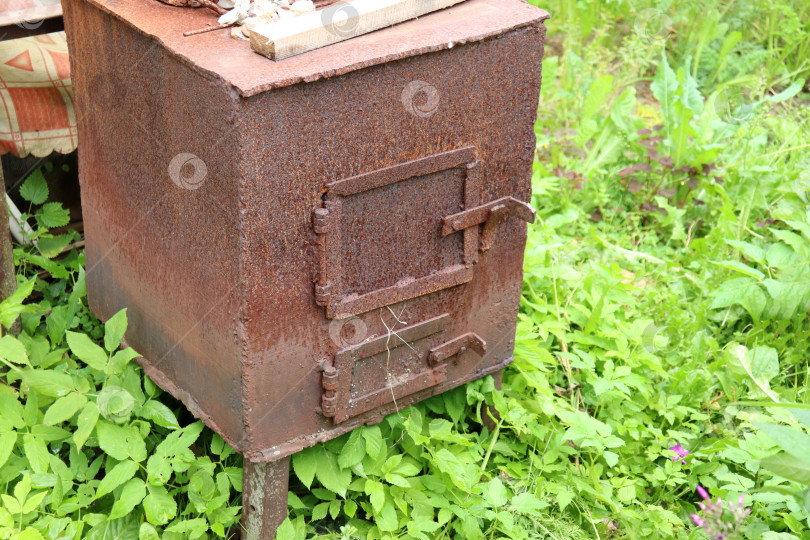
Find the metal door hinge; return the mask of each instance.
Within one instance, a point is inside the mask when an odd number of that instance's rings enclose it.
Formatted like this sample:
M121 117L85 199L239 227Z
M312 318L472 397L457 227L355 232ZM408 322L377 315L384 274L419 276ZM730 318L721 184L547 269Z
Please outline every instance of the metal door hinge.
M498 225L508 216L515 216L529 223L534 223L537 211L529 204L512 197L505 197L483 205L468 209L463 211L443 218L442 236L446 236L455 232L479 225L484 224L481 236L480 251L485 251L491 248L494 240L494 234Z
M473 350L481 356L485 355L487 347L486 342L479 336L476 333L470 332L442 344L434 348L429 351L428 360L429 364L433 366L455 355L463 353L468 349Z
M337 395L339 371L333 366L329 365L324 368L322 375L322 385L324 392L322 396L321 410L323 415L327 417L334 417L337 411Z
M312 225L315 233L321 235L329 232L329 226L330 222L329 217L329 210L325 208L316 208L312 214Z
M331 296L331 285L328 281L326 284L322 284L318 283L315 284L315 298L317 305L322 306L328 306Z

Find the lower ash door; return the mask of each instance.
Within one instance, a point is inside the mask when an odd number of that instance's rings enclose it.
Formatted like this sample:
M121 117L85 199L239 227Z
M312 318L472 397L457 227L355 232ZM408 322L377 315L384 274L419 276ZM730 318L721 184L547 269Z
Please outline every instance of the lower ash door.
M322 400L322 412L337 424L355 416L443 383L447 380L447 367L445 362L470 348L482 356L486 353L486 343L474 333L467 333L449 340L445 328L449 321L449 315L445 314L341 350L335 355L334 364L325 368L322 377L324 392Z

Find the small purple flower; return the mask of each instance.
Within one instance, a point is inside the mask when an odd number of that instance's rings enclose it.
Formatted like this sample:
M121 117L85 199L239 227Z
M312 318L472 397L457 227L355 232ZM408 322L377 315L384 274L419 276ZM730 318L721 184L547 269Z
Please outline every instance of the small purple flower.
M737 503L729 503L729 512L723 506L722 498L718 498L716 502L713 502L707 490L699 485L695 488L703 500L697 504L704 515L689 514L696 526L703 528L712 539L723 540L730 538L738 538L738 533L743 524L744 520L750 513L750 509L744 509L744 494L740 495Z
M669 450L674 452L678 455L672 457L672 461L677 461L680 459L681 463L686 463L685 457L691 453L686 450L679 444L669 448Z

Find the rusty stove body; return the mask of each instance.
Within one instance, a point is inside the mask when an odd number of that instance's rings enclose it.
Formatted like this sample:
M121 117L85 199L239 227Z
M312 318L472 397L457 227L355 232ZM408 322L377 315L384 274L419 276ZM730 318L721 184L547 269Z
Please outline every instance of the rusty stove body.
M87 241L86 262L91 308L104 320L126 306L130 320L127 342L142 354L145 371L253 462L275 461L410 404L485 375L498 373L512 360L527 221L534 218L528 205L546 14L520 0L472 0L413 21L275 63L252 52L247 42L230 39L227 29L186 38L181 34L211 22L210 12L169 7L152 0L66 0L65 11L79 117L80 167Z

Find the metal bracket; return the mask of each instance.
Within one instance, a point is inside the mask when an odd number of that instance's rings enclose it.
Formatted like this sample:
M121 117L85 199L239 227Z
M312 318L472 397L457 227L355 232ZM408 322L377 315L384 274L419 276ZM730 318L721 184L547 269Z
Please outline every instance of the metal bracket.
M471 332L465 334L434 348L429 351L428 360L429 364L433 366L455 355L465 352L468 348L473 350L481 356L485 355L487 347L486 342L479 336L475 333Z
M446 236L455 232L479 225L484 223L480 249L484 251L490 249L494 240L494 233L498 225L508 216L515 216L529 223L534 223L537 211L529 204L512 197L505 197L483 205L472 208L443 218L442 236Z

